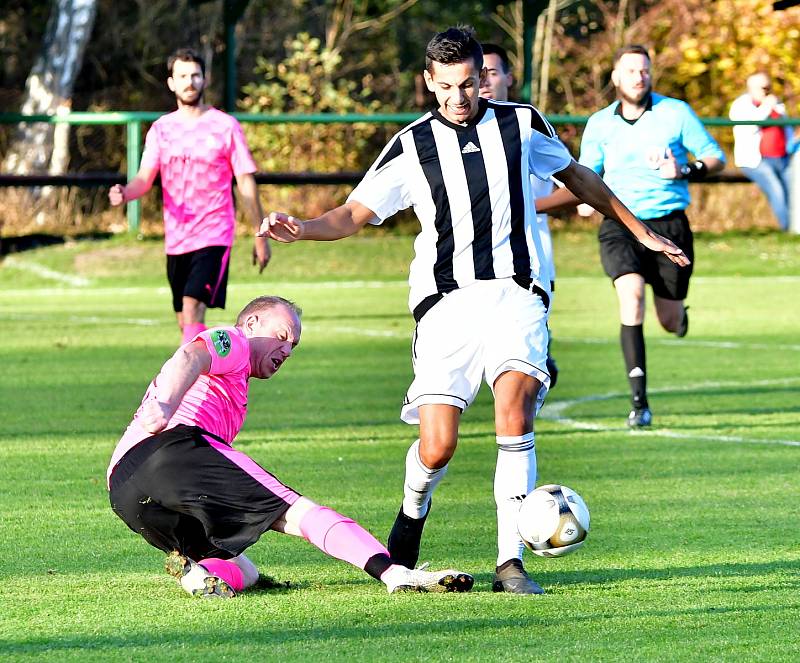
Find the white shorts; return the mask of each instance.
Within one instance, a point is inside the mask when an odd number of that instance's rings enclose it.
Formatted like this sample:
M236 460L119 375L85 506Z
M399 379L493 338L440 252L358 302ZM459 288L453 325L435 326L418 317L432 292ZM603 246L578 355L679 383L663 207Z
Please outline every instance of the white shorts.
M483 380L492 388L497 378L506 371L519 371L542 382L536 405L537 413L543 402L551 381L546 366L548 338L547 311L540 297L524 289L510 278L478 282L447 294L426 313L417 325L413 338L412 357L415 378L407 391L400 418L408 424L419 424L418 406L429 404L448 404L464 410L474 401Z

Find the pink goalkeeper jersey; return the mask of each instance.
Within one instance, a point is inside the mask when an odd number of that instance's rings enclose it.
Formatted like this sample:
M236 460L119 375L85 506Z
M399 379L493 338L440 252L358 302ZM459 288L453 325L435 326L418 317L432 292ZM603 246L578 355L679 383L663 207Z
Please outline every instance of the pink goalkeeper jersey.
M211 356L211 366L208 375L201 375L186 393L177 410L164 430L183 424L200 427L231 444L243 425L246 415L248 388L248 379L250 375L250 356L248 340L237 327L220 327L201 332L194 338L203 340ZM134 417L115 449L107 473L108 480L123 455L140 442L153 435L139 425L138 420L142 407L146 401L157 398L159 374L150 384Z
M240 125L235 118L212 107L197 118L188 118L178 110L159 118L148 131L141 166L159 170L161 175L166 253L172 255L181 254L211 246L232 246L235 222L231 177L256 172L256 167L249 150Z

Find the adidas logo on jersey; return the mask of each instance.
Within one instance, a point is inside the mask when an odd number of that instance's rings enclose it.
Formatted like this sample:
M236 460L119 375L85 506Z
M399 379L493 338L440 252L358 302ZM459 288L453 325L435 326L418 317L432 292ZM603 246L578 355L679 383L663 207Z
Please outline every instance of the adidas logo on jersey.
M462 154L476 153L482 151L474 143L470 141L464 146L462 150Z

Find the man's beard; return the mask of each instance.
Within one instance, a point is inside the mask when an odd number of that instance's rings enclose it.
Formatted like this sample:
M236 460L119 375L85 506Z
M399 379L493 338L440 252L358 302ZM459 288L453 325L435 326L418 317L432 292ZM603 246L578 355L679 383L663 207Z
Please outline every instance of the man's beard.
M652 86L648 85L641 93L641 96L633 97L622 92L618 90L618 98L625 102L632 105L641 106L651 92Z
M187 106L194 107L198 106L202 103L203 99L203 92L201 91L193 98L187 98L182 95L176 95L178 100L182 106Z

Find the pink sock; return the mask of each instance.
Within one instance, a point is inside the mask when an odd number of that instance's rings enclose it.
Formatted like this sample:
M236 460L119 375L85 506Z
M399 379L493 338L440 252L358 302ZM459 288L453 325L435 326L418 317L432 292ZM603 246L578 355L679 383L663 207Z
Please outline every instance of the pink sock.
M198 334L203 331L207 329L206 325L202 323L188 323L183 326L182 331L182 343L186 343L190 341Z
M300 523L300 530L305 539L329 555L365 570L370 559L377 555L386 556L388 565L388 551L373 536L354 521L325 506L316 506L303 517Z
M238 565L231 561L225 560L218 558L208 558L197 562L206 569L211 574L221 579L229 585L235 592L241 592L244 588L244 581L243 574Z

